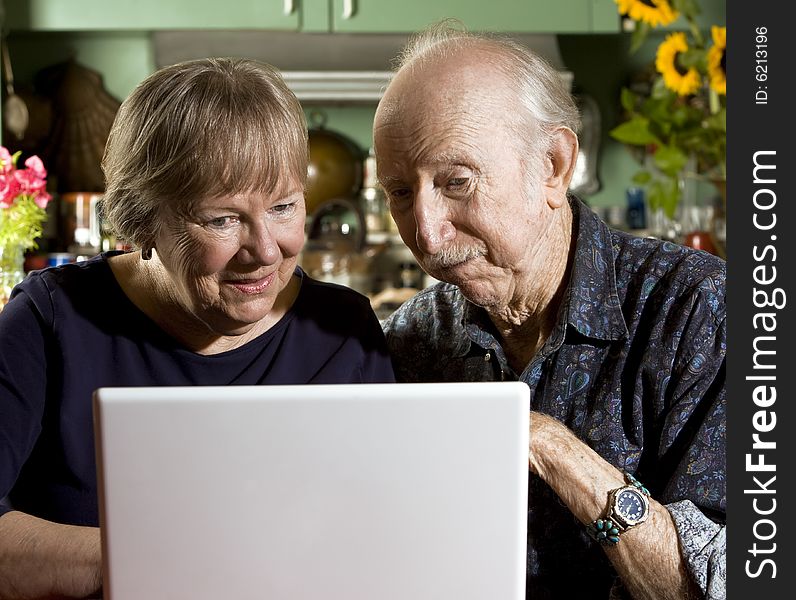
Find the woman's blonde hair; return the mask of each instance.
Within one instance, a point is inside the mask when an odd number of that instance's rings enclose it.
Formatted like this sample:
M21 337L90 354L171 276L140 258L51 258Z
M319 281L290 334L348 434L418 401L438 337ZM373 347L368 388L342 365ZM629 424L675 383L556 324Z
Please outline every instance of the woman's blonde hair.
M151 246L166 210L178 214L189 210L193 202L202 199L253 191L286 192L289 185L305 185L308 161L307 128L302 108L275 68L253 60L210 58L181 63L161 69L143 81L122 104L112 127L102 163L106 181L102 212L112 230L130 244L140 247Z

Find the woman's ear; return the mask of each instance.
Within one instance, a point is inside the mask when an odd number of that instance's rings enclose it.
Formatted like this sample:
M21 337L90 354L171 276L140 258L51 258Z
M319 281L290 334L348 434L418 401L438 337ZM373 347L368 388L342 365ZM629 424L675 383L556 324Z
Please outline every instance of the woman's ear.
M547 194L547 200L551 208L558 208L566 202L566 196L569 185L572 178L577 160L579 146L576 134L570 129L566 127L561 127L553 132L550 141L550 145L546 158L548 169L544 184L550 193Z

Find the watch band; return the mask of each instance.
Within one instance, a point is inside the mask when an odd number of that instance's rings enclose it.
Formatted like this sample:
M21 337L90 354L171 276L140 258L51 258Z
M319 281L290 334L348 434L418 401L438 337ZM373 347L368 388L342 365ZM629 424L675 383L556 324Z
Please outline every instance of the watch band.
M649 502L650 492L634 476L626 471L622 471L628 484L613 490L609 493L609 501L603 517L597 519L587 526L587 530L590 536L600 543L613 546L620 542L620 535L631 528L646 521L649 511ZM630 491L629 497L635 497L638 505L638 513L631 516L622 514L622 508L618 503L623 497L623 493Z

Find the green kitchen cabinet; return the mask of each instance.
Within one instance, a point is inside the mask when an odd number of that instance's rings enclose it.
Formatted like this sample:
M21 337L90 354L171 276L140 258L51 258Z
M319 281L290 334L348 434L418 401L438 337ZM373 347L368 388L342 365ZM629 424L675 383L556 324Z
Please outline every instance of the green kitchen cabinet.
M461 20L468 28L475 30L537 33L618 32L620 23L616 5L612 0L388 0L331 0L331 31L350 33L397 33L417 31L436 21L451 17Z
M446 17L459 18L469 29L526 32L619 32L619 21L614 0L17 0L6 3L7 29L21 31L171 30L176 29L259 29L316 32L365 33L413 32Z
M13 0L6 3L6 27L11 30L34 31L146 30L183 29L255 29L259 28L297 30L301 27L301 5L304 0Z

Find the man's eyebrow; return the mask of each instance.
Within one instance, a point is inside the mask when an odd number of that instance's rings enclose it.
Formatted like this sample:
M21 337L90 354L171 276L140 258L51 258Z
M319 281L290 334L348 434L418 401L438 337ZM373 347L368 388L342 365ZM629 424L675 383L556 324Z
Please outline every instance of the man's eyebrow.
M450 165L454 164L461 165L468 165L472 163L472 157L466 153L445 151L440 151L426 157L424 162L430 165Z
M392 183L399 182L402 180L398 177L387 175L378 175L377 173L377 178L379 182L383 184L388 183Z
M418 161L419 165L423 167L444 167L454 165L461 165L474 169L474 161L470 154L459 152L443 151L435 152L429 155L421 157ZM377 179L382 185L390 183L401 183L405 179L390 175L382 175L377 172Z

